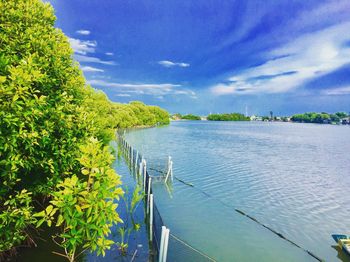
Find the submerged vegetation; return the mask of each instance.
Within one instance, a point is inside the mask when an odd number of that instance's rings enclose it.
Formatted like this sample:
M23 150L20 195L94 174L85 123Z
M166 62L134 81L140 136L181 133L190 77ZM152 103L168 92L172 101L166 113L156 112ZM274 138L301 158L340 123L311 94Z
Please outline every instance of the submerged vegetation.
M145 195L140 185L137 185L133 191L131 197L127 186L125 190L125 194L122 197L125 206L126 216L124 219L123 224L118 230L120 237L120 241L116 243L120 252L123 256L127 255L129 245L128 243L130 236L133 232L139 231L141 226L139 222L135 220L134 214L138 206L144 197Z
M0 184L0 255L7 255L17 246L28 240L35 241L30 229L45 224L57 227L57 233L52 240L62 248L61 255L72 261L78 256L77 248L102 254L115 243L107 238L112 225L123 222L116 211L116 203L123 194L120 178L111 167L113 159L108 143L114 138L115 129L139 126L149 126L169 123L169 116L167 112L155 106L147 106L140 102L121 104L111 102L104 93L87 86L78 65L72 58L73 52L65 35L54 27L55 18L52 6L39 0L20 0L16 1L0 1Z
M212 121L250 121L250 118L243 115L244 114L236 113L229 113L225 114L211 114L207 116L207 120Z

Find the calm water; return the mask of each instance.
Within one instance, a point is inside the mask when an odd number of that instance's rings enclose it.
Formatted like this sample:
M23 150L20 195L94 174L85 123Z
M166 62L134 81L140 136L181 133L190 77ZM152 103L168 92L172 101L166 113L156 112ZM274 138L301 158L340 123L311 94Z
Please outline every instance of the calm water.
M207 254L221 261L314 261L312 257L245 217L235 212L234 207L242 210L327 261L338 261L347 259L337 250L331 236L332 232L350 234L350 126L279 123L186 121L188 122L173 122L168 127L138 130L128 133L127 138L131 145L140 150L151 164L165 163L168 155L172 155L175 176L195 186L191 188L175 180L170 195L162 184L154 184L155 199L165 222L171 231ZM200 190L209 193L211 197L204 195Z

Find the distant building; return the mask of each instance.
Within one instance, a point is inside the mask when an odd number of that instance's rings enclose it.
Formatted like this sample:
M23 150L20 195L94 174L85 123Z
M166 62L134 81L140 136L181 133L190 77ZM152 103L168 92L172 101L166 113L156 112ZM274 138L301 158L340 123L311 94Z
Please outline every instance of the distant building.
M350 122L350 117L345 117L347 118L343 118L340 120L341 124L346 125L348 124L349 126Z
M252 121L262 121L262 117L257 116L253 115L250 117L251 122Z

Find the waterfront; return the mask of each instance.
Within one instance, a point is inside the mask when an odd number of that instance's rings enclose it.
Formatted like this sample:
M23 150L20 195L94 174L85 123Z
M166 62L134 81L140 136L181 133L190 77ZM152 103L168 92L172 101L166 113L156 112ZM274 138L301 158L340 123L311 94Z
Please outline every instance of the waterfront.
M127 133L127 139L131 145L140 150L150 163L164 163L170 154L174 160L174 176L195 185L190 187L176 181L174 182L171 197L160 183L154 185L156 201L166 224L186 241L220 261L231 261L234 257L240 261L250 261L257 258L261 261L288 261L313 260L311 256L234 211L234 207L242 210L283 235L327 261L339 261L338 252L330 235L334 233L350 234L350 196L347 192L350 185L350 154L350 130L348 126L341 126L281 123L181 121L172 123L167 127L138 130ZM203 195L200 190L210 194L210 197Z

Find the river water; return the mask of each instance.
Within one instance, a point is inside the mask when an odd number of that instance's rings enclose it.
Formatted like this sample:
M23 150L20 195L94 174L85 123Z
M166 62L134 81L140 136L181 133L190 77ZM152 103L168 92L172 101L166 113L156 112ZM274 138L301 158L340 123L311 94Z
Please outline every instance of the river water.
M250 219L234 211L239 209L326 261L349 261L335 246L331 233L350 234L350 126L256 122L175 121L165 127L137 130L127 133L127 141L145 156L150 166L165 163L169 155L174 163L174 176L193 185L193 187L184 184L175 179L169 191L162 183L152 185L156 203L165 223L173 233L203 252L219 261L315 261L311 256ZM176 252L174 252L172 260L176 261Z

